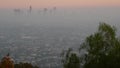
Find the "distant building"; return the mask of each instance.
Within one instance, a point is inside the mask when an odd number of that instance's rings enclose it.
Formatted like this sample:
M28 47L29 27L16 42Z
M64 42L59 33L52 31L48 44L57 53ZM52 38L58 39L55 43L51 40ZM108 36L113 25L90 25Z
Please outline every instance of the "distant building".
M0 68L14 68L14 63L13 59L9 56L9 52L5 57L3 57L0 63Z
M32 6L30 4L29 8L29 12L33 11L32 10Z
M44 8L43 11L46 12L49 10L46 8Z
M55 7L53 7L54 12L57 8Z
M18 13L22 11L19 9L14 9L14 12L18 12Z

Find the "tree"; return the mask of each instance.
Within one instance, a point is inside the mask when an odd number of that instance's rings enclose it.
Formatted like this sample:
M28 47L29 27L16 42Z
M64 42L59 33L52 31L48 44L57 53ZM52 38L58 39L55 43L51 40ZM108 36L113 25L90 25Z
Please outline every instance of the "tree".
M12 59L9 55L9 53L4 57L3 57L0 63L0 68L14 68L14 63Z
M80 57L78 57L76 53L72 53L70 49L66 52L64 62L63 64L64 68L81 68L79 67L86 68L120 68L120 42L119 37L118 39L116 33L116 29L115 27L105 23L100 23L98 29L98 31L97 31L93 34L87 37L84 42L80 45L79 51L80 53L79 52ZM73 60L79 64L75 64L77 63L71 64L73 63L72 59Z
M81 63L83 64L83 68L119 68L120 66L120 40L117 38L116 33L116 28L113 26L111 26L105 23L100 23L99 27L97 32L93 34L86 38L85 42L82 43L80 49L80 51L83 50L86 52L82 55L84 56L79 57L81 58Z
M72 49L71 48L69 49L65 52L64 52L62 61L63 63L63 67L66 68L80 68L80 63L79 58L76 53L72 53Z
M15 64L14 67L17 68L38 68L40 67L34 66L30 63L24 63L20 62L19 64Z

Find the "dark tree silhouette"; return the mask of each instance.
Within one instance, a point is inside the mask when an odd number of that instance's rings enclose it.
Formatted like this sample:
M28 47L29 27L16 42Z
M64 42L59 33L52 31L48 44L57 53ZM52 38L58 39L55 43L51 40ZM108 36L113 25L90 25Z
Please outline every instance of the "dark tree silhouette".
M105 23L100 23L99 28L98 26L98 31L87 37L84 42L80 45L79 51L80 53L79 52L80 57L78 57L76 53L72 53L70 49L65 53L65 58L63 62L63 64L64 68L81 68L79 67L86 68L120 68L120 39L118 38L117 37L116 33L116 29L115 27ZM81 62L80 63L80 64L77 63Z
M86 38L85 42L80 46L83 46L79 49L81 50L85 50L86 52L82 57L81 55L82 63L84 62L84 63L83 67L86 68L120 68L120 40L117 38L116 33L116 29L113 25L113 27L105 23L100 23L99 27L97 32L93 34Z

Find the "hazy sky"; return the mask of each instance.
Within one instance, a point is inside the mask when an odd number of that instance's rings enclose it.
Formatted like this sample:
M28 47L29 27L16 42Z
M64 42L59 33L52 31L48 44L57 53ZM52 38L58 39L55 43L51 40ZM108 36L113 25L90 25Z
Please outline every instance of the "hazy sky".
M120 0L0 0L0 8L26 8L30 5L31 5L35 8L51 7L55 6L58 7L102 7L100 6L105 7L103 6L107 7L111 7L113 6L117 7L115 6L120 7Z

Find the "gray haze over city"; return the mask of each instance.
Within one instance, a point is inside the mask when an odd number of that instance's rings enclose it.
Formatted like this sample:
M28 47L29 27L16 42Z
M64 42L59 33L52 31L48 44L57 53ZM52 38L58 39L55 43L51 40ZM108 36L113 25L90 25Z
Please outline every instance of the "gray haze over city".
M110 7L108 8L89 8L69 9L49 8L37 9L32 8L34 9L29 10L29 8L27 9L0 9L0 59L5 55L8 53L10 53L10 54L16 63L21 62L30 62L33 64L41 66L39 67L42 68L57 68L61 67L61 59L60 55L62 52L63 51L68 49L69 48L77 49L81 46L80 45L85 38L96 31L97 27L99 24L99 22L105 22L112 25L116 26L118 30L118 37L120 34L119 35L120 23L120 8Z

